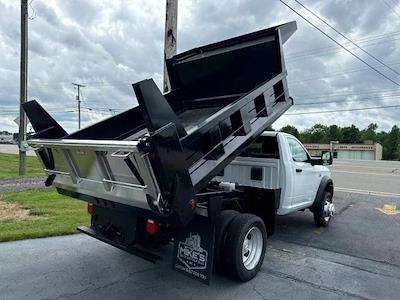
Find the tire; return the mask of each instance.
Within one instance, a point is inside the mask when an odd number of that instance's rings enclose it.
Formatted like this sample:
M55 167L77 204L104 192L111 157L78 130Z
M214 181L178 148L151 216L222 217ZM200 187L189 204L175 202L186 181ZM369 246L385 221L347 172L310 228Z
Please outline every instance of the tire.
M226 231L229 225L236 215L237 216L239 212L232 210L225 210L221 212L221 213L219 218L216 223L215 228L215 232L214 255L214 267L217 272L222 273L223 266L221 256L222 258L222 249L225 242L226 235Z
M329 191L325 191L323 195L322 200L315 204L313 208L314 221L316 226L321 227L327 227L329 224L331 219L334 212L334 207L332 201L332 195ZM332 206L328 207L326 207L330 205Z
M223 265L227 275L237 280L244 282L248 281L255 277L261 268L265 255L267 234L265 225L260 217L250 214L240 214L234 217L227 230L225 243L223 249ZM245 240L247 240L247 246L245 249ZM247 253L243 252L247 247Z

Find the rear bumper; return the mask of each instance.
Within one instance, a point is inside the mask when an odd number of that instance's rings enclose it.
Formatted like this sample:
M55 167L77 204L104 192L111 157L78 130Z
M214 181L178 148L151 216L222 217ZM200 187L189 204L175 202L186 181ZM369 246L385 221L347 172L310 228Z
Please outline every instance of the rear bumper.
M144 259L153 263L154 263L158 260L162 259L162 257L149 251L147 251L143 249L133 245L128 247L120 244L96 234L96 232L90 228L85 226L81 226L76 229L80 232L88 235L101 241L120 249L140 257Z

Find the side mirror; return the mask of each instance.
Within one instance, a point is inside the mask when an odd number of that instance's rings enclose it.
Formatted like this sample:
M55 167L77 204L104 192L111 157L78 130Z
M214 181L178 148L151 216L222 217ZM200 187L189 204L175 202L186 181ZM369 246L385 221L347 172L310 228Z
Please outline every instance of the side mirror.
M329 151L323 151L321 156L322 164L325 165L332 165L333 161L332 153Z

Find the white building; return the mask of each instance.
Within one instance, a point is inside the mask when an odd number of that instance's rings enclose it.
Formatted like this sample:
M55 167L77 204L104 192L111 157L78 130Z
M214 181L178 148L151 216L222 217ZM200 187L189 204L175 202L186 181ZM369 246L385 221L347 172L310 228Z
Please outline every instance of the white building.
M333 157L339 159L345 159L368 160L382 160L382 155L383 147L379 143L375 143L366 141L364 144L333 144ZM316 156L321 155L322 151L330 151L330 144L303 144L312 156Z

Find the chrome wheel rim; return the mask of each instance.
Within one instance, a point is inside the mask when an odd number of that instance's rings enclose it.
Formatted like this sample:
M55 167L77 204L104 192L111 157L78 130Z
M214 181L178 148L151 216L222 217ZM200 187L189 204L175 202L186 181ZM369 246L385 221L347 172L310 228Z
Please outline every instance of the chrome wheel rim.
M332 203L332 199L333 198L329 197L325 200L324 205L324 219L327 223L335 212L334 204Z
M247 270L251 270L256 267L260 260L263 248L263 238L261 230L257 227L253 226L246 234L243 242L242 249L242 261L244 266Z

